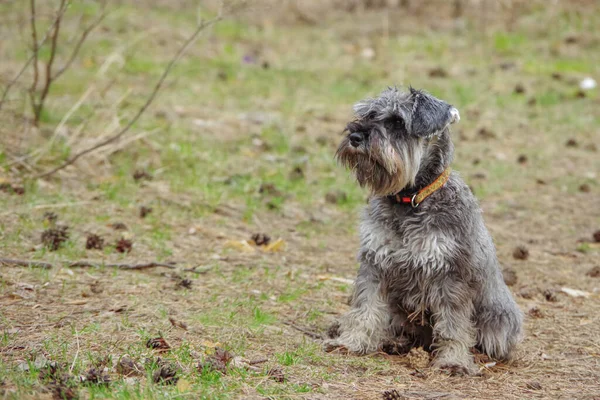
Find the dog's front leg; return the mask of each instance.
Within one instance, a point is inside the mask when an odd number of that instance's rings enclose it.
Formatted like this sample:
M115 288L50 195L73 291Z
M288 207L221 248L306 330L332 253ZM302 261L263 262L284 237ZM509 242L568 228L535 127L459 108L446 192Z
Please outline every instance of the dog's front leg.
M354 293L351 304L351 310L343 316L330 330L336 337L326 341L324 346L329 350L338 347L344 347L350 351L359 354L366 354L376 351L386 337L390 323L390 312L381 292L380 283L375 273L375 269L364 262L360 268L355 284Z
M447 277L442 282L438 282L433 288L429 298L434 321L433 332L433 342L435 358L433 362L434 366L454 374L475 374L479 371L474 362L470 349L476 343L476 330L472 321L473 305L467 284Z

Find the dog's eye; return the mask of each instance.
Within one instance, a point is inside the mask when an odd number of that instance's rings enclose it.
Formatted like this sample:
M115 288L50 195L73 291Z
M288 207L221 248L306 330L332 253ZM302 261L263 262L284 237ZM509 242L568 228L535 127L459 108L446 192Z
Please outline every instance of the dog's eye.
M403 119L399 117L393 117L388 120L389 129L390 128L394 130L404 130L405 128L405 124Z

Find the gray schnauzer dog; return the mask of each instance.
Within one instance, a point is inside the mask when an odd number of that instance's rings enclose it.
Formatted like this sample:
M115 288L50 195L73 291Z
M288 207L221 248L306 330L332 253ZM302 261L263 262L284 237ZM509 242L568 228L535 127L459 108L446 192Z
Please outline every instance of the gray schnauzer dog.
M347 134L337 150L336 158L354 173L359 184L370 189L371 197L362 217L360 229L359 269L349 311L330 330L330 339L326 341L326 349L344 347L351 352L364 354L377 351L392 342L396 350L407 351L412 346L423 346L434 353L433 366L455 374L473 374L478 372L470 350L474 347L495 359L508 359L521 337L523 316L503 280L492 239L484 224L478 202L460 176L448 169L453 157L453 145L450 138L449 125L459 120L459 113L454 107L424 92L410 88L408 92L389 87L377 98L360 101L354 108L356 119L346 126Z

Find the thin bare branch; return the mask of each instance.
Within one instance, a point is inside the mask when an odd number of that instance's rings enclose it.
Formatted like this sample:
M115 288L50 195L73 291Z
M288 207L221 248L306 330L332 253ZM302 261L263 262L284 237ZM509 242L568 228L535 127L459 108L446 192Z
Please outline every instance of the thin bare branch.
M313 339L323 340L323 336L317 333L313 332L289 322L282 322L286 325L289 326L294 329Z
M174 269L176 268L173 264L153 262L144 263L136 264L124 264L120 263L114 264L107 264L99 263L84 261L80 261L67 265L71 268L87 268L89 267L96 268L100 267L113 268L124 270L140 270L153 268L157 267L161 267L170 269Z
M77 153L62 164L46 172L34 176L34 178L42 178L47 177L71 165L81 157L96 150L116 141L124 135L133 126L149 107L162 87L171 70L203 30L219 21L224 17L220 14L216 17L208 21L200 23L192 34L188 38L171 60L163 72L150 95L144 104L126 126L114 135L92 146Z
M5 265L10 265L35 268L50 269L54 267L51 263L28 260L21 260L4 258L0 258L0 264Z
M30 0L30 17L32 40L32 49L34 58L33 61L33 72L34 76L33 77L32 84L29 91L32 104L35 108L35 91L36 91L39 78L38 56L39 50L39 46L37 38L36 17L36 11L35 0Z
M2 96L0 100L0 110L10 91L20 78L27 69L33 60L36 59L37 61L38 51L33 51L28 59L12 80L8 83L4 89ZM62 7L57 14L50 27L49 27L41 41L37 45L38 49L45 44L51 33L58 22L62 17L68 7ZM70 2L69 0L67 6Z
M62 18L59 18L57 21L51 34L51 44L49 60L46 64L45 79L42 91L37 101L34 105L35 123L39 123L39 121L45 100L48 94L53 81L52 70L53 65L56 55L58 39ZM59 10L62 10L65 6L67 0L61 0Z
M98 18L93 21L82 33L71 54L68 60L63 67L62 67L56 72L52 78L52 80L58 79L72 64L76 58L80 50L82 45L85 41L90 33L98 26L107 15L105 10L106 2L103 2L103 6L102 11Z
M82 261L78 261L67 265L71 268L100 268L98 267L114 268L124 270L141 270L159 267L171 269L176 269L175 265L168 263L150 262L137 264L115 263L106 264L101 262ZM0 264L5 265L9 265L27 267L47 269L51 269L55 267L54 264L39 261L29 260L23 260L4 258L0 258Z

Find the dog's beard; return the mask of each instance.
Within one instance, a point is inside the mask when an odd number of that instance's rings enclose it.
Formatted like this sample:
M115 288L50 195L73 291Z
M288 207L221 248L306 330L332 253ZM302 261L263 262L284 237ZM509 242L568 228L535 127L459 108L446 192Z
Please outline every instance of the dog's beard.
M410 185L414 185L419 168L422 155L422 148L417 141L404 144L397 149L384 138L372 137L367 145L362 144L357 148L352 146L348 138L344 139L337 150L336 157L339 162L352 171L361 187L368 187L374 196L384 196L396 193Z

